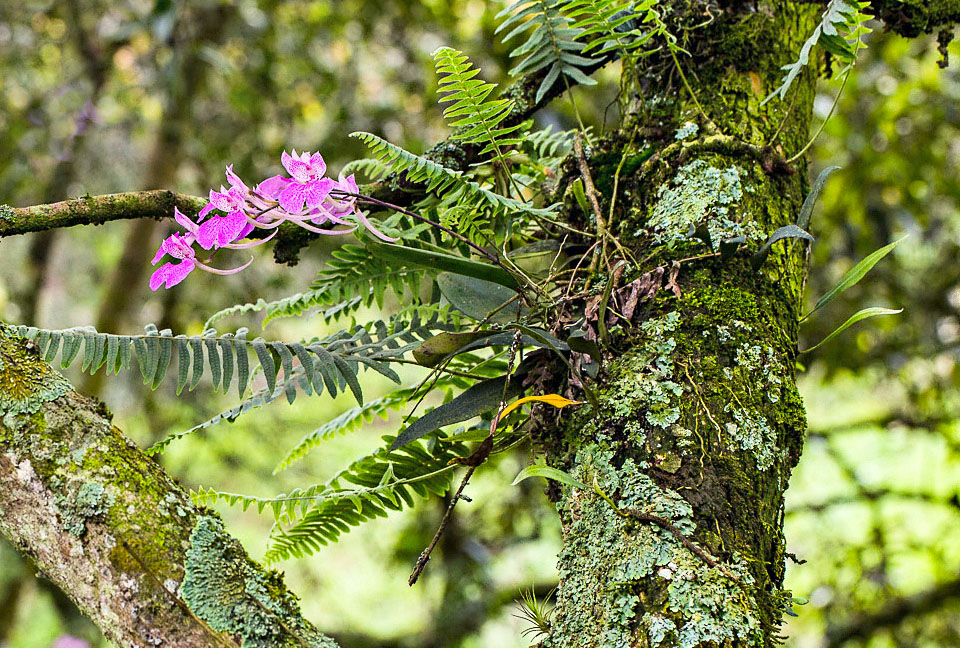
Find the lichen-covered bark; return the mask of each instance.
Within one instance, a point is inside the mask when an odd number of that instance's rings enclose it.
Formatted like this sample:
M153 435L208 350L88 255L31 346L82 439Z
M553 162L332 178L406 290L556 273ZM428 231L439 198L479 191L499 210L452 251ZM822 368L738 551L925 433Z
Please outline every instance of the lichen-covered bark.
M18 208L0 204L0 238L32 232L38 232L88 224L98 225L115 220L145 218L158 220L172 217L175 206L188 215L193 217L206 203L205 199L164 190L152 190L95 196L89 196L48 204Z
M543 645L560 647L773 646L790 594L782 590L785 552L782 525L783 493L800 454L806 421L793 376L806 244L790 240L779 243L758 271L750 258L772 231L797 219L806 175L788 167L783 158L800 149L808 136L814 77L812 68L797 80L796 99L760 105L819 18L819 7L764 2L759 10L728 8L708 26L690 34L693 63L686 63L688 80L710 121L703 116L681 84L652 96L639 90L624 130L651 134L624 150L623 139L599 147L589 161L608 206L614 169L624 160L617 211L609 225L642 265L629 271L620 285L660 266L668 271L679 262L679 296L667 289L639 303L632 327L607 314L611 334L597 408L582 408L557 436L544 435L553 462L599 490L564 487L556 492L565 540L559 560L561 582L552 635ZM744 248L728 258L695 258L718 250L721 241L744 236ZM669 74L670 68L641 69L641 88L654 87L644 73ZM651 516L667 521L674 529L649 521ZM782 121L775 145L766 146Z
M248 557L238 542L227 534L216 514L194 507L188 495L162 469L120 433L101 404L76 394L64 378L39 358L31 345L0 328L0 532L33 559L44 575L59 585L118 647L303 646L330 648L336 645L301 617L295 597L286 590L278 573L266 571Z

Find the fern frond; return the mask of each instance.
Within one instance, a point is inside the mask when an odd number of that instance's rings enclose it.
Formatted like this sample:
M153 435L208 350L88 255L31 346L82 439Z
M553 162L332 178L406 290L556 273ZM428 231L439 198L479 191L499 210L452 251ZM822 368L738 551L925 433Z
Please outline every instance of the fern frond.
M436 320L425 322L414 316L406 326L391 326L379 320L352 330L342 330L325 338L293 343L246 338L247 329L242 328L233 333L220 334L213 328L198 336L174 336L170 330L159 331L155 325L148 324L143 335L120 335L100 333L91 327L51 330L22 326L16 327L16 332L23 337L34 341L43 357L51 362L60 350L62 367L71 366L83 344L82 370L93 373L106 364L108 374L130 366L132 358L136 357L144 382L155 388L164 380L175 350L177 358L177 393L185 387L195 389L204 373L209 373L214 389L228 390L236 372L238 392L242 398L250 378L251 364L247 351L252 350L269 390L274 390L281 371L288 380L294 377L294 362L298 363L315 391L321 393L325 386L332 396L349 388L360 404L362 397L357 375L361 366L373 369L399 384L400 378L387 364L390 359L399 357L410 351L435 331L444 328L443 323Z
M461 129L452 136L455 140L484 145L479 155L495 151L497 159L502 159L505 147L518 144L523 140L515 136L522 124L506 126L502 123L511 113L514 101L506 99L486 99L497 85L474 78L480 73L479 68L474 68L468 57L460 51L447 47L441 47L433 53L439 84L438 93L442 95L440 101L453 103L444 109L443 114L452 127Z
M533 157L543 164L549 166L567 156L572 151L576 130L554 131L552 126L548 124L547 128L528 134L526 140L532 149Z
M406 291L416 296L426 269L411 267L399 267L379 258L363 246L347 244L334 251L326 267L320 271L309 290L283 299L265 304L264 326L274 319L301 315L314 308L329 306L322 314L324 321L331 321L352 313L362 306L370 306L375 303L382 309L387 290L391 290L399 299L404 300Z
M797 60L781 68L786 72L779 87L764 99L761 106L777 95L782 101L795 80L809 61L810 52L815 45L819 45L838 58L840 62L846 64L846 69L855 64L858 51L866 47L862 40L862 36L872 31L864 24L873 17L863 12L870 4L863 0L830 0L824 11L820 22L802 46Z
M221 319L231 316L263 311L269 307L270 303L260 297L257 302L234 305L220 310L209 317L204 324L203 329L205 330L213 328L213 324Z
M524 212L541 216L549 216L556 213L556 206L545 208L536 208L528 203L503 196L482 186L476 182L466 179L462 173L445 167L424 157L416 155L377 136L366 132L355 132L350 135L361 140L384 162L390 165L391 171L397 173L405 173L411 182L426 184L428 193L433 193L449 205L459 204L462 200L474 204L481 204L489 208L495 213Z
M270 503L275 513L279 509L278 523L271 534L271 544L264 559L269 562L311 554L355 526L377 517L385 517L388 510L398 511L432 495L441 495L448 490L452 474L457 466L448 464L450 460L469 452L463 443L413 443L394 451L387 450L394 440L393 436L383 436L386 447L355 462L339 473L324 486L306 494L293 492L280 502L280 506ZM341 487L343 482L357 486L353 488Z
M289 404L294 401L299 390L310 396L313 392L313 388L309 380L305 375L302 367L298 366L293 369L293 374L290 378L284 377L272 390L265 388L259 390L247 398L243 399L239 405L223 411L204 421L188 429L172 433L156 443L145 451L147 455L154 455L163 452L170 444L183 438L205 430L223 422L231 423L247 412L261 408L278 399L282 395L286 395Z
M579 67L600 63L601 59L582 56L585 45L577 40L583 30L571 27L572 21L560 11L560 3L556 0L516 0L496 15L497 19L506 18L498 27L495 33L511 29L502 39L504 43L525 32L530 32L525 41L509 53L510 58L523 58L508 73L512 76L528 75L547 68L547 72L537 91L535 101L539 102L563 75L582 85L595 85L596 81L585 74Z
M389 168L379 160L371 158L366 158L349 162L341 170L342 175L347 176L358 173L362 174L371 181L377 181L386 177L390 172Z
M397 409L408 401L409 389L407 395L400 395L396 392L352 408L346 411L305 435L274 469L274 473L283 471L295 462L308 454L310 450L318 446L324 441L337 435L341 435L358 430L364 423L368 423L376 416L386 420L389 411Z
M646 32L639 31L635 26L642 17L656 4L657 0L645 0L639 4L630 0L566 0L562 5L561 10L574 21L571 28L581 30L577 38L585 43L584 52L593 52L595 56L617 51L622 58L629 58L638 49L648 42L655 32L651 30Z

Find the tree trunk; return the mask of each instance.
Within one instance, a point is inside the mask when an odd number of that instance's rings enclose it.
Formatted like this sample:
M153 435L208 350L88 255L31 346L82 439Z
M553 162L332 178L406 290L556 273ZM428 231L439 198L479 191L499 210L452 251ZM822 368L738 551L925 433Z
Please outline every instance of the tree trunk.
M816 24L820 8L784 4L774 13L729 10L692 35L692 62L681 60L683 75L668 57L656 77L641 76L619 137L590 156L591 175L597 179L604 213L609 209L616 168L622 166L617 202L609 227L642 263L611 296L621 295L620 314L634 312L634 327L622 326L620 316L600 313L611 333L603 347L607 367L596 408L583 408L556 433L544 434L552 465L562 466L594 489L565 488L556 492L565 542L559 561L561 582L553 634L546 644L560 647L773 645L790 595L782 589L784 572L783 497L790 473L799 458L805 426L804 410L794 382L798 326L807 244L789 239L775 245L760 270L752 268L751 255L776 228L795 222L802 201L805 174L788 168L780 151L797 152L807 139L815 84L813 63L795 83L796 98L760 105ZM722 241L744 235L749 248L724 259L709 255ZM647 134L646 139L629 144L632 132ZM762 148L780 129L775 148Z
M278 572L265 571L248 557L237 540L228 535L216 513L193 506L188 494L112 425L104 405L75 393L65 379L39 358L34 347L0 326L0 490L0 532L15 544L93 620L118 647L296 646L331 648L336 645L301 617L295 597L287 591Z

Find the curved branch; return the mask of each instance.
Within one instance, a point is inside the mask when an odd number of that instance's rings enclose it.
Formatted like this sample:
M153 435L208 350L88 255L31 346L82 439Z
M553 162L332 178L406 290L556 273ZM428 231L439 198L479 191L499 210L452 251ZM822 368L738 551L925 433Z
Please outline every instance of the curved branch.
M159 220L172 217L174 206L190 216L194 215L207 203L206 199L165 190L150 190L82 197L54 203L18 208L0 204L0 239L9 236L88 224L97 225L117 220L148 218Z
M840 648L849 641L857 639L867 639L880 630L897 626L908 617L918 616L933 612L954 600L960 599L960 577L915 594L891 599L879 609L872 613L864 613L853 616L841 624L828 628L826 632L826 641L824 645L828 648Z
M278 573L267 571L248 557L238 541L228 535L216 513L195 507L186 491L114 427L103 404L75 393L66 380L38 357L36 348L0 324L0 487L0 532L18 547L90 617L117 646L156 646L158 642L185 648L238 646L336 648L336 643L316 630L300 613L295 597L287 591Z

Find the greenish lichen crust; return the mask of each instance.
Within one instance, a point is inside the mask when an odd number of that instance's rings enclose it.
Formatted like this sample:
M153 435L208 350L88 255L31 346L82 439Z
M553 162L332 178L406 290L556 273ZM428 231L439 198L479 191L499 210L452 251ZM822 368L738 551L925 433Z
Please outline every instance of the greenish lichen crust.
M307 624L301 617L296 598L286 590L277 572L266 572L247 557L239 542L225 532L221 519L208 515L200 515L192 531L180 595L194 614L215 630L229 633L240 638L244 648L270 648L285 647L336 648L337 644Z

